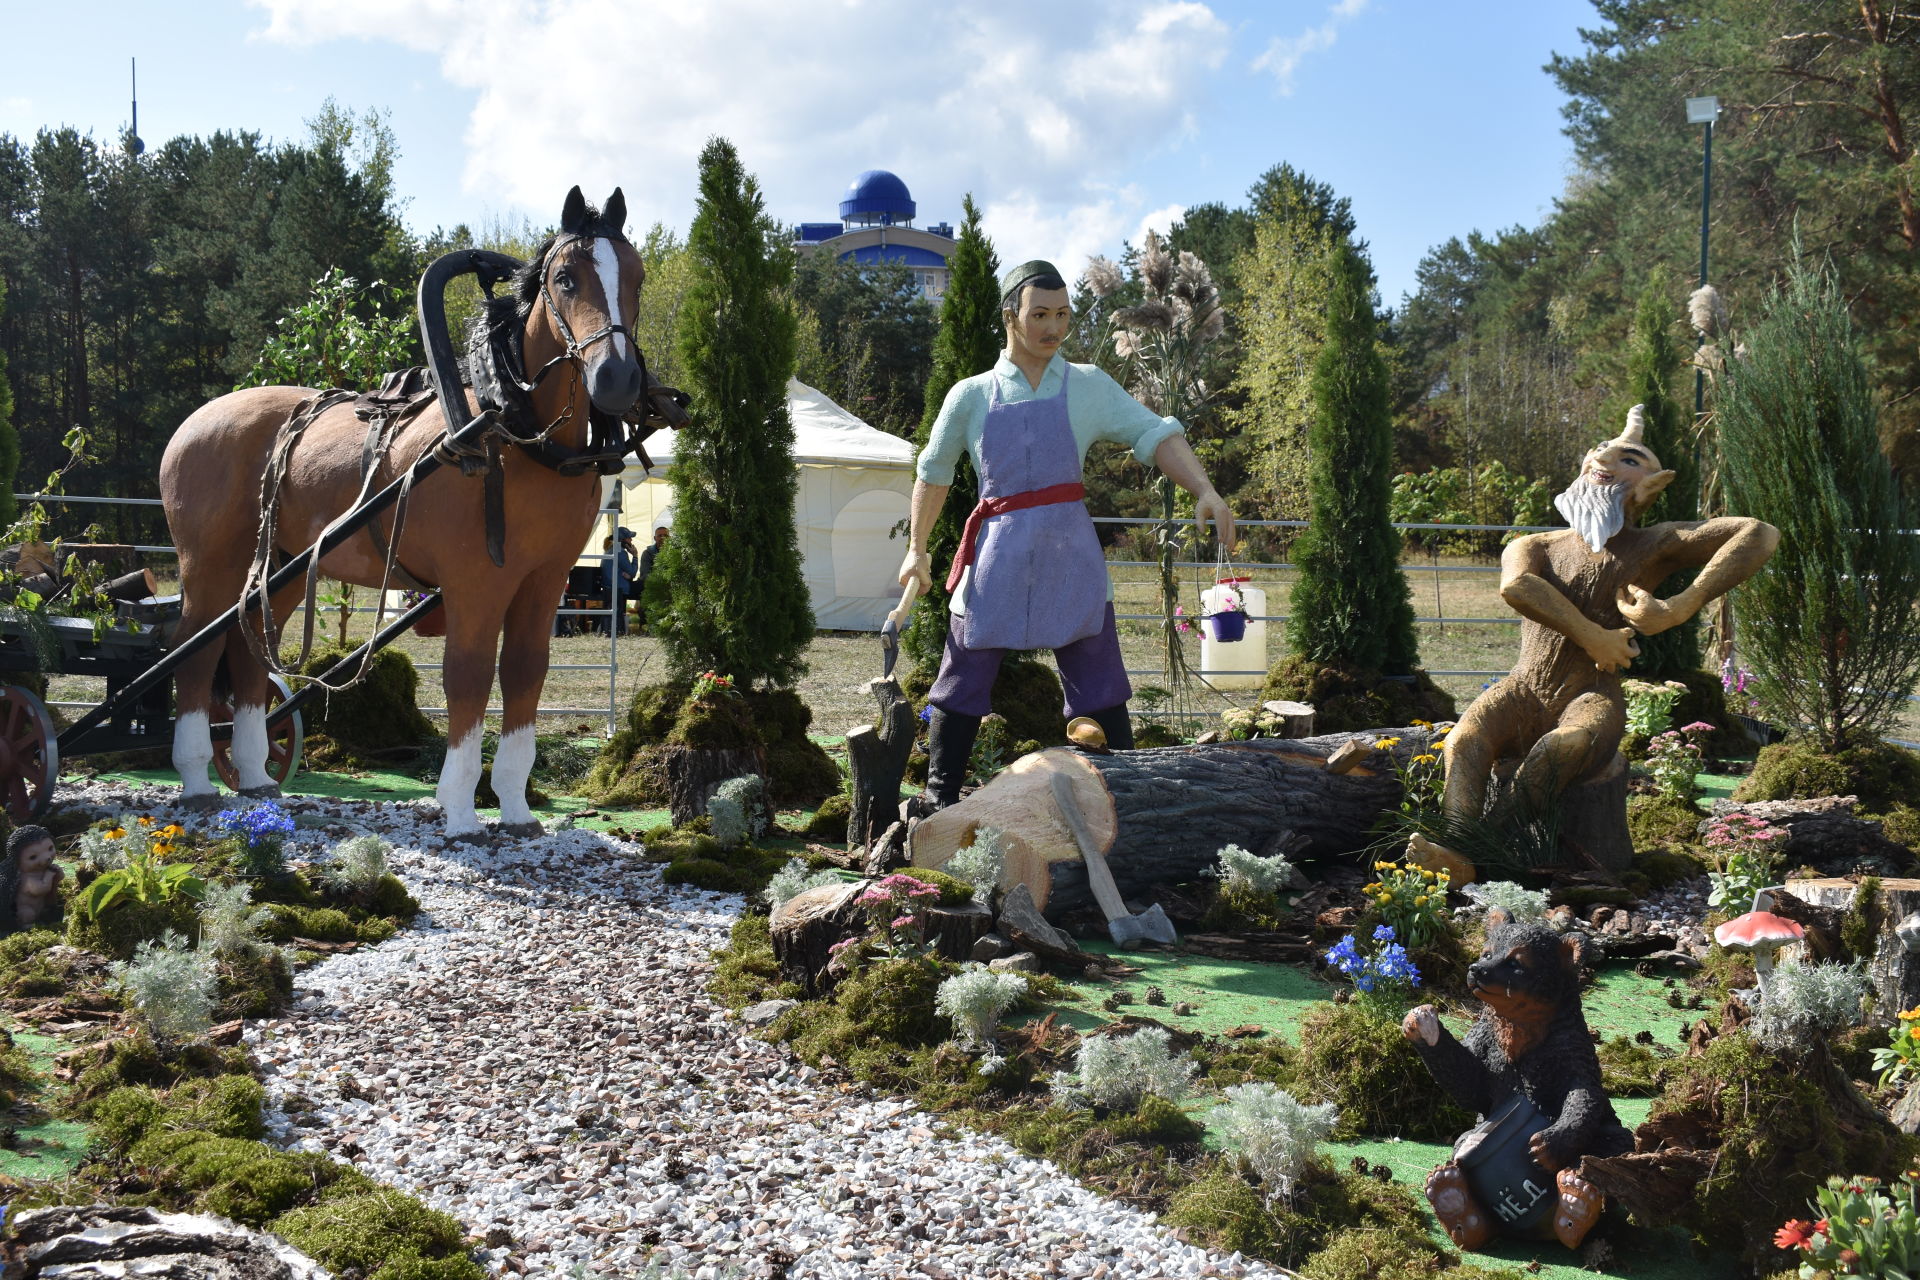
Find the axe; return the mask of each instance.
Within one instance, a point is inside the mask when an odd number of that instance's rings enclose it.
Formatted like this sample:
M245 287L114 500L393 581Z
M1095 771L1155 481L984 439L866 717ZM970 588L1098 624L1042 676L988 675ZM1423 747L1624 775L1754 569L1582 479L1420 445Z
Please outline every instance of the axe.
M892 678L898 657L900 628L909 616L921 590L919 577L915 576L910 578L903 589L899 602L887 616L880 633L883 650L883 679Z

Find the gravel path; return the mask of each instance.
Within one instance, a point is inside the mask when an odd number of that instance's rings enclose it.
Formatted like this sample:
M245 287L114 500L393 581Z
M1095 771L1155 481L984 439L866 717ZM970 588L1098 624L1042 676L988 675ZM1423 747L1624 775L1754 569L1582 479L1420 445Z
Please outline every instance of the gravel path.
M300 999L290 1015L250 1026L246 1037L263 1064L277 1141L333 1154L450 1212L492 1245L484 1255L495 1273L633 1275L654 1246L698 1277L1047 1277L1282 1276L1274 1267L1187 1247L1143 1214L1089 1192L1048 1163L1024 1157L1000 1140L946 1130L906 1103L831 1087L781 1049L750 1038L704 991L710 960L741 905L739 898L664 885L632 846L580 829L491 851L443 843L433 806L294 799L286 804L301 820L299 857L352 830L375 830L396 845L392 866L426 908L415 926L380 947L332 958L299 975ZM177 791L88 785L62 795L118 811L163 812Z

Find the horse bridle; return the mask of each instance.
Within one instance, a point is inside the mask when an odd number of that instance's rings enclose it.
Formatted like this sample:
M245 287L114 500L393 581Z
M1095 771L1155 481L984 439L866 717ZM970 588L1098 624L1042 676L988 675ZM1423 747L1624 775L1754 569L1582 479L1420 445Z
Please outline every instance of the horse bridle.
M566 348L561 358L578 358L593 344L618 334L627 337L641 363L644 389L645 364L638 343L625 325L609 323L582 340L577 340L553 297L549 282L552 261L562 248L585 240L590 246L598 237L570 234L556 239L539 265L541 296L553 321L566 343Z

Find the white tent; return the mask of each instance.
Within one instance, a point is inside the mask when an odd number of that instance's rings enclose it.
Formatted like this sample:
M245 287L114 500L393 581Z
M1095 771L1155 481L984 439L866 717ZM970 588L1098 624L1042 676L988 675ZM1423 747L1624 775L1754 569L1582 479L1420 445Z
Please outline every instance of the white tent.
M795 515L806 580L817 625L823 629L877 631L900 594L897 571L905 550L915 451L912 443L872 427L816 389L790 379L787 394L795 432L794 460L800 470ZM672 524L672 494L664 473L673 460L674 433L660 430L645 442L653 466L650 472L631 457L621 479L619 522L635 530L640 548L649 544L655 527ZM593 552L605 530L596 529ZM610 480L608 506L613 505Z

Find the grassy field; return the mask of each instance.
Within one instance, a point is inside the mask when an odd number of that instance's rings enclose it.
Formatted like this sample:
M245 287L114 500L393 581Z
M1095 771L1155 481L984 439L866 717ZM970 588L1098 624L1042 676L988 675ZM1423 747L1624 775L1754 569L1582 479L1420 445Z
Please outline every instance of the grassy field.
M1492 558L1438 555L1409 551L1403 562L1414 602L1423 664L1463 707L1509 667L1518 647L1518 621L1498 596L1497 564ZM877 635L821 632L809 648L801 693L815 713L814 732L835 735L872 719L865 683L880 672L881 652ZM554 638L543 706L582 710L550 721L604 728L609 697L609 642L604 635ZM1111 566L1123 651L1136 688L1163 683L1158 620L1159 588L1156 568L1118 561ZM616 667L613 705L622 713L634 690L664 677L664 660L657 640L629 633L613 645ZM1297 573L1272 563L1238 566L1266 595L1268 664L1285 655L1284 617ZM409 635L397 643L421 669L421 706L442 707L445 703L438 670L443 642ZM1230 706L1258 702L1259 689L1195 689L1189 709L1211 715ZM1199 614L1199 592L1213 581L1211 566L1184 568L1181 600L1189 613ZM96 700L105 692L101 681L59 677L52 685L55 699ZM1920 741L1920 702L1910 708L1895 736ZM1197 632L1184 640L1190 666L1199 669L1202 645ZM355 615L348 635L362 639L371 623L371 614ZM321 630L332 635L336 621L329 615Z

